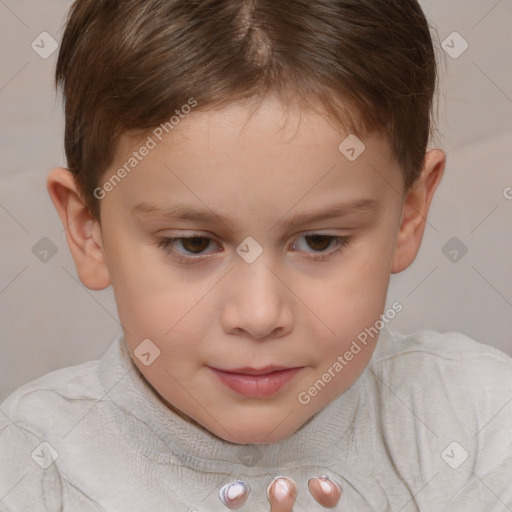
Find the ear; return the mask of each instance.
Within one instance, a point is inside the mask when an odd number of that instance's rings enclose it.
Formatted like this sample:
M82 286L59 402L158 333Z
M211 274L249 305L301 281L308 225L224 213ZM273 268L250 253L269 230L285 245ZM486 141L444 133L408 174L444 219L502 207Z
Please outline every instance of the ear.
M67 242L75 262L80 281L88 288L94 290L102 290L110 285L110 278L105 261L100 222L94 219L81 199L80 194L72 173L68 170L63 168L55 168L49 174L47 180L47 190L65 229Z
M414 260L419 250L427 220L427 216L434 193L441 179L445 169L446 157L443 151L436 149L427 152L425 156L422 173L408 191L404 199L400 229L398 234L396 247L391 270L392 273L399 273L408 267Z

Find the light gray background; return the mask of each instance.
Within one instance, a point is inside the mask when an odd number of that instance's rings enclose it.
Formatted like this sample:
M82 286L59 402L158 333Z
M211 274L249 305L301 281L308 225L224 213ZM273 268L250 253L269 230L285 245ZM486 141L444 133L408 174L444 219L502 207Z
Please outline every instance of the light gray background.
M512 200L507 200L504 193L512 184L512 69L510 58L512 47L512 0L426 0L422 3L429 18L437 29L439 44L456 30L469 44L467 51L456 59L446 56L441 62L440 138L434 143L445 150L448 156L447 172L435 199L419 257L407 271L393 277L387 302L399 301L405 306L393 324L404 332L430 328L442 331L460 331L482 342L495 346L512 355ZM0 401L22 384L52 370L100 357L120 330L112 290L89 291L79 282L60 221L46 190L46 175L55 165L65 165L63 153L63 118L60 97L56 97L52 82L57 53L43 60L30 46L43 31L60 41L64 16L72 2L63 0L0 0L0 41L2 45L0 73L0 227L1 231L0 310ZM58 248L57 254L44 264L33 254L32 248L42 237L48 237ZM468 249L468 253L455 264L441 250L452 237L457 237Z

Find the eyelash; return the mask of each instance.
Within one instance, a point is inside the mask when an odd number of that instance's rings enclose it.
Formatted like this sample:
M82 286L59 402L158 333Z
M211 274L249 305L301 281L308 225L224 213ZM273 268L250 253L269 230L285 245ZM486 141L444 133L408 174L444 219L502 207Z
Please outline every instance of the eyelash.
M181 240L201 239L213 241L210 237L195 235L197 236L181 237L166 237L158 239L156 244L158 248L169 254L174 252L174 256L179 263L188 264L193 264L204 260L205 258L201 255L188 257L176 251L173 247L175 243ZM328 238L335 242L336 248L327 253L325 253L320 256L309 257L307 258L316 261L324 261L345 250L352 240L353 237L332 235L320 233L313 234L301 235L305 238L317 236Z

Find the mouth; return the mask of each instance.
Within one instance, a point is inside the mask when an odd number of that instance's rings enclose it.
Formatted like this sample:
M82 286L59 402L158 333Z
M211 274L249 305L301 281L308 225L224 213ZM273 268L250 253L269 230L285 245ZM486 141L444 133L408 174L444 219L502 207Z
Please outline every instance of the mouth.
M250 375L259 376L266 375L280 371L288 370L293 369L288 367L280 366L268 366L260 369L256 369L251 367L244 367L232 369L224 369L212 368L225 373L229 373L245 375Z
M256 369L247 367L225 370L209 367L218 377L222 383L234 391L242 395L253 398L262 398L275 395L287 385L303 367L298 367L290 368L274 366L270 366L260 369Z

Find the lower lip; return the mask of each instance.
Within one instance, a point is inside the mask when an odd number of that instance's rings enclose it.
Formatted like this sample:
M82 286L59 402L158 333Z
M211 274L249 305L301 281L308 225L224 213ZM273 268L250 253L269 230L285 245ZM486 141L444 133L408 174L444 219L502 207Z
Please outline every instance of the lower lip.
M262 398L272 396L278 392L287 384L291 381L301 368L295 368L279 371L264 375L257 376L253 375L230 373L211 368L219 377L224 384L236 392L248 397L257 398Z

